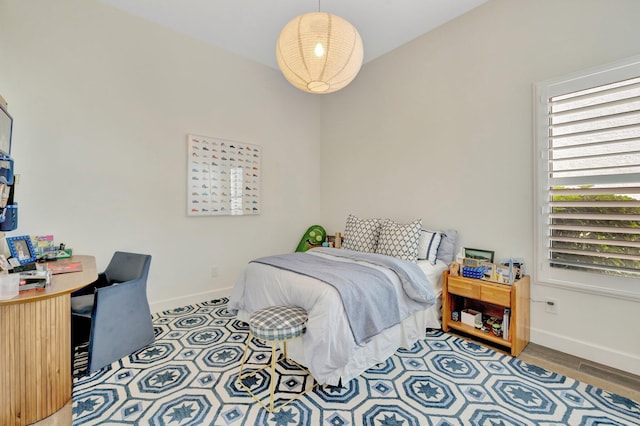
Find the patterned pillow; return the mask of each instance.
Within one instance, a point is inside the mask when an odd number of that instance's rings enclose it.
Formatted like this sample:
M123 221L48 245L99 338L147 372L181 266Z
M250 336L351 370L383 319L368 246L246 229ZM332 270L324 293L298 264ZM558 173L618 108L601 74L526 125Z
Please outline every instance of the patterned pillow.
M416 261L418 253L419 238L422 224L421 218L409 224L398 224L387 218L380 232L380 238L376 253L383 254L410 261Z
M433 231L421 229L420 233L419 244L417 259L422 260L427 260L433 264L435 264L437 258L438 250L440 246L442 238L442 233L437 231Z
M347 219L344 234L344 241L341 246L346 249L364 252L369 252L374 253L377 248L381 223L380 219L362 219L350 214Z

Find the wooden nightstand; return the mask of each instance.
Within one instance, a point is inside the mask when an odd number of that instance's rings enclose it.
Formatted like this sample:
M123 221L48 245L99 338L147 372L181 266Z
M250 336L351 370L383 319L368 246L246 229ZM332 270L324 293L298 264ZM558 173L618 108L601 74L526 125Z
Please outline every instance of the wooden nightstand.
M530 336L530 276L525 276L510 285L499 284L477 279L467 278L461 276L455 277L449 275L449 271L444 271L443 278L442 307L442 328L445 332L451 329L458 330L468 335L484 340L493 344L508 348L512 356L518 356L528 343ZM454 322L451 317L451 312L455 310L459 312L469 308L488 314L501 317L505 307L510 309L509 340L505 339L463 323L459 320Z

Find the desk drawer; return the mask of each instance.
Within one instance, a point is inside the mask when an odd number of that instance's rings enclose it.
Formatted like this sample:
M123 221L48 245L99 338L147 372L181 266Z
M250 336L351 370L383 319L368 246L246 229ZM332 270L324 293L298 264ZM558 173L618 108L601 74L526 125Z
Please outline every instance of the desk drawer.
M448 284L448 292L452 294L458 295L475 299L480 299L481 295L481 287L475 283L463 280L459 280L451 277L449 277Z
M483 285L482 287L480 300L502 306L510 307L511 303L511 288L506 286L496 285Z

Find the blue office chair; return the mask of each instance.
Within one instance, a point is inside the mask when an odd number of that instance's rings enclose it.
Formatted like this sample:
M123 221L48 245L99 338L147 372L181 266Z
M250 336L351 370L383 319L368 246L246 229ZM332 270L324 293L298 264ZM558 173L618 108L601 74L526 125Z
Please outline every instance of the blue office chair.
M113 256L105 271L100 273L96 281L71 295L72 325L72 338L74 346L89 341L87 373L92 373L152 343L155 339L151 315L146 293L146 288L151 259L150 255L121 252L117 251Z

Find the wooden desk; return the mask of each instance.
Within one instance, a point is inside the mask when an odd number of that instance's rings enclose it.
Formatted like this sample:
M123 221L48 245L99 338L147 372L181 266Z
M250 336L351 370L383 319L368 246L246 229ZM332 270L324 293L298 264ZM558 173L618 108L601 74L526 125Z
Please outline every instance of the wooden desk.
M71 312L70 301L70 293L83 287L97 279L96 263L94 256L74 256L69 260L82 262L83 271L71 273L53 275L51 286L40 292L29 292L8 300L0 300L0 425L27 425L40 420L56 412L70 401L72 394Z

